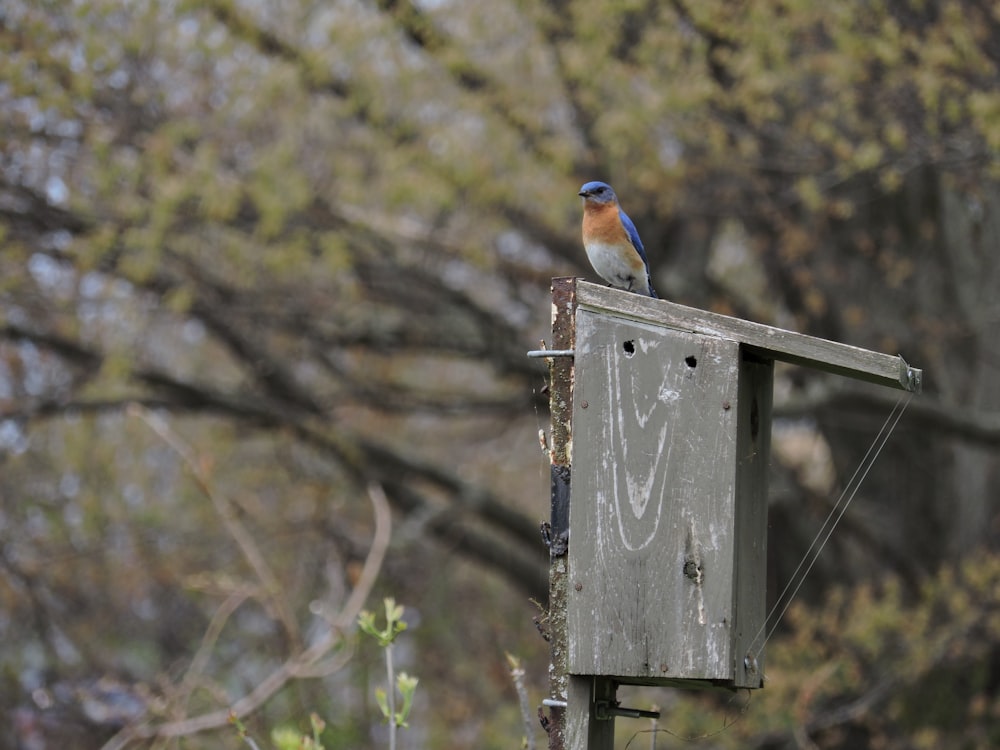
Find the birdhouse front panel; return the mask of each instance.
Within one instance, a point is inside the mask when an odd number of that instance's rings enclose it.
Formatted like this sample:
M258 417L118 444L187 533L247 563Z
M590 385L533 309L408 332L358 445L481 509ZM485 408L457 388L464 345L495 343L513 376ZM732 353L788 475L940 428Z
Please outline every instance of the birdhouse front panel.
M744 360L739 343L580 309L577 313L575 359L567 617L570 673L612 676L623 682L658 683L693 680L758 687L759 674L746 674L741 651L753 637L764 607L763 575L766 510L766 452L757 451L761 420L769 420L769 400L758 402L770 388L770 366Z

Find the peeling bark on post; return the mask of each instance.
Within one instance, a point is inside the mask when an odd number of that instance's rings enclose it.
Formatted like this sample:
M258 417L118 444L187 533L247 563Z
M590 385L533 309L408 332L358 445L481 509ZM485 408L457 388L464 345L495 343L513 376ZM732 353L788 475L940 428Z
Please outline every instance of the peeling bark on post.
M551 655L549 670L549 696L558 701L568 701L568 642L566 626L566 607L568 524L569 486L572 448L572 410L574 363L573 357L555 357L549 360L551 431L550 449L552 500L550 527L550 581L548 615ZM563 350L573 349L575 341L575 311L576 307L575 278L555 278L552 283L552 348ZM550 707L549 728L549 750L566 750L566 708Z

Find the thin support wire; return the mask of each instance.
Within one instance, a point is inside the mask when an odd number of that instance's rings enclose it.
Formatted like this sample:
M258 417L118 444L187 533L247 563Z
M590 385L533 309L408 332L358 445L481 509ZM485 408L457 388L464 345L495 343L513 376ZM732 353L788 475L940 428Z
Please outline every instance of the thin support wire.
M767 642L773 634L837 526L881 452L911 400L913 393L904 393L899 398L833 507L766 617L748 649L747 658L755 660L756 653L762 652ZM765 637L758 647L754 647L763 633ZM804 565L806 570L795 581Z

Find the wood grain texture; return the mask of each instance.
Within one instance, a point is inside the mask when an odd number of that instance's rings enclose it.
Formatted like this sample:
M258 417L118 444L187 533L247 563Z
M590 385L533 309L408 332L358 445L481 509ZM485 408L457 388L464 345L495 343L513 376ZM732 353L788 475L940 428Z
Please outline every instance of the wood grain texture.
M734 652L735 595L737 552L737 466L740 461L737 416L750 410L740 406L740 345L731 340L686 332L578 309L573 417L574 444L567 613L570 673L615 676L620 682L659 682L679 679L721 681L732 685L737 678L734 665L744 657ZM763 573L741 579L762 587ZM758 515L752 513L753 533L760 533Z
M577 286L578 304L583 309L598 310L636 320L642 320L674 328L738 341L766 358L788 362L916 393L922 389L922 370L908 366L901 356L883 354L774 327L680 305L664 300L655 300L578 280Z

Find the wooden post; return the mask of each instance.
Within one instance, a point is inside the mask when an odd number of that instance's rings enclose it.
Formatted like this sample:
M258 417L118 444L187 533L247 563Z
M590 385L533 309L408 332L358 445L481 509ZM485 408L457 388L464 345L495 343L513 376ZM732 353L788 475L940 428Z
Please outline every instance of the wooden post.
M573 356L554 357L549 360L551 429L550 441L551 483L551 513L547 531L550 555L550 586L547 624L550 644L549 695L553 702L565 703L565 707L553 706L549 708L549 750L613 750L614 720L612 716L598 719L595 707L599 700L611 705L615 703L616 683L610 678L572 675L569 668L569 639L566 616L567 587L569 578L568 557L573 398L575 372ZM552 280L552 349L572 351L576 342L576 278L566 277Z
M565 750L575 745L567 745L567 717L570 704L575 708L581 699L578 685L570 701L570 680L568 666L568 637L566 626L567 556L569 528L571 429L574 367L572 357L554 357L549 360L549 387L551 422L550 444L551 512L547 530L550 558L550 580L547 629L550 644L549 695L551 700L567 706L550 706L548 726L549 750ZM575 279L558 277L552 281L552 348L559 350L572 350L575 342L575 322L576 298Z
M569 704L567 711L566 746L567 750L614 750L614 739L615 721L613 715L600 716L597 707L599 703L605 706L616 705L616 682L610 677L570 675Z

